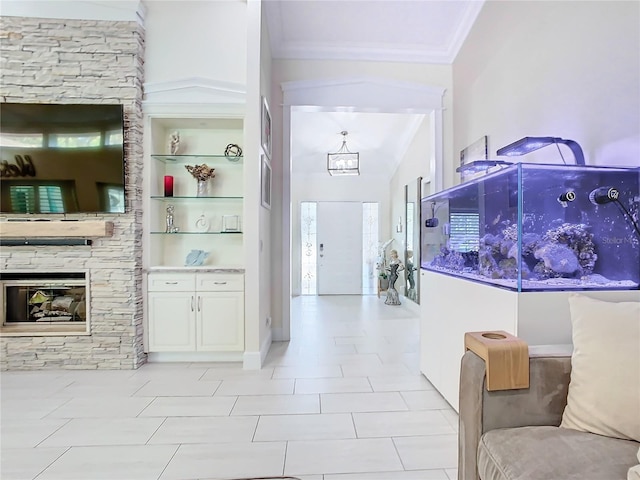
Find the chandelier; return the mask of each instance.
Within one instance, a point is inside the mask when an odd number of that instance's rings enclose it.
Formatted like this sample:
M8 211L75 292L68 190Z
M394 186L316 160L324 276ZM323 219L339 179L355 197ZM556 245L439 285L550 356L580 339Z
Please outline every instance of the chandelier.
M327 169L329 174L333 176L343 175L359 175L359 152L354 153L350 152L346 144L347 131L343 131L339 133L343 136L342 146L336 153L327 153Z

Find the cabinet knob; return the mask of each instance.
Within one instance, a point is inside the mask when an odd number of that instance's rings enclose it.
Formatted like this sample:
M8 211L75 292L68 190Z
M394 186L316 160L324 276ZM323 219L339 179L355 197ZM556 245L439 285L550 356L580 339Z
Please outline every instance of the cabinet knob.
M193 313L194 309L194 305L195 307L194 301L195 303L195 298L193 295L191 298L191 310Z
M168 285L177 285L178 283L177 281L171 282L166 281L165 284Z
M225 281L223 282L217 281L213 283L216 285L225 285L228 283Z
M202 301L202 297L198 297L198 312L202 311L201 310Z

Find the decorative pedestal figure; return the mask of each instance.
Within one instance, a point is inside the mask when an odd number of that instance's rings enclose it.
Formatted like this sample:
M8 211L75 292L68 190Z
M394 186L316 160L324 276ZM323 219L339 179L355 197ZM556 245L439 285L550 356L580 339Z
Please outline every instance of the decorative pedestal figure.
M398 257L398 252L395 250L391 250L390 255L390 261L387 270L389 273L389 286L387 292L387 296L384 304L391 305L400 305L399 295L395 287L395 283L398 278L398 273L405 269L402 263Z
M415 287L415 280L414 273L417 269L414 267L413 260L413 253L410 249L407 252L406 277L408 288L406 291L406 295L410 300L417 301L417 293Z
M166 228L165 233L178 233L179 229L174 223L174 214L175 208L173 204L169 204L166 208Z

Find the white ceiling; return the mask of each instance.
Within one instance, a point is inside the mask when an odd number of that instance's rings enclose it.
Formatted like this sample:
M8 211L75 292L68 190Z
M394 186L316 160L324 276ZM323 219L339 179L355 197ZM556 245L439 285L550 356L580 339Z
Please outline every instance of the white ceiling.
M285 59L335 59L412 62L425 63L452 63L468 32L483 4L483 0L265 0L266 13L273 57Z
M265 0L264 4L273 59L314 59L451 64L465 39L485 0ZM326 173L326 155L339 149L342 142L341 131L348 130L347 145L350 151L360 153L361 173L382 173L392 175L424 116L407 114L324 112L295 111L292 115L292 166L294 173Z

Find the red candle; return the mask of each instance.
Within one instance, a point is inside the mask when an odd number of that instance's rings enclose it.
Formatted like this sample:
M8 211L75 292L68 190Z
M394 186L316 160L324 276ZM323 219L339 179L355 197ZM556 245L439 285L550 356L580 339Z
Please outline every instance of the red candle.
M168 176L164 176L164 196L167 197L173 197L174 178L175 177L171 176L166 175Z

